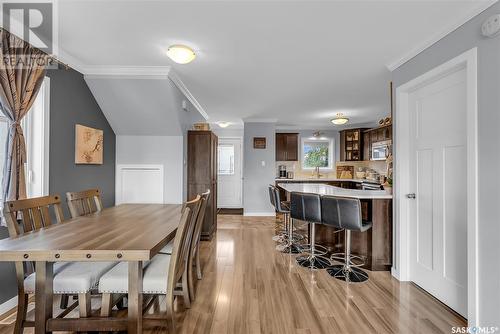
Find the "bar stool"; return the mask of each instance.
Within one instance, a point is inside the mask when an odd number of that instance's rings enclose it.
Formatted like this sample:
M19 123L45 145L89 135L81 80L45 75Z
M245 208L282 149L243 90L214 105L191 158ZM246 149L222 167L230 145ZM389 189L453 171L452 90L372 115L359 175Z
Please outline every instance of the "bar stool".
M275 200L275 204L276 212L284 214L284 219L287 229L288 234L283 237L284 243L276 248L280 251L284 253L290 253L297 254L302 252L301 248L297 242L305 238L301 235L294 233L293 222L290 218L290 203L286 201L281 200L280 190L276 187L274 187Z
M280 230L276 235L272 237L272 240L281 243L282 243L286 240L284 240L288 234L288 230L287 221L284 216L284 230ZM279 213L277 209L276 202L276 195L275 193L276 187L272 185L268 186L269 199L271 204L275 210L276 213Z
M309 244L304 245L302 248L306 255L297 257L296 261L300 266L307 267L311 269L323 269L329 266L330 262L328 258L324 256L327 252L327 249L323 246L315 244L315 225L321 223L321 205L320 196L316 194L292 192L290 197L291 201L291 218L300 220L308 223L310 227L309 240Z
M335 278L349 282L364 282L369 278L367 273L358 267L365 263L354 264L353 259L357 257L351 255L350 251L351 241L351 231L365 232L372 227L372 222L362 222L361 203L359 199L331 196L323 196L321 199L321 216L323 224L332 226L339 229L344 229L345 237L345 251L342 265L332 265L327 268L327 272ZM333 261L337 260L336 256L332 256Z

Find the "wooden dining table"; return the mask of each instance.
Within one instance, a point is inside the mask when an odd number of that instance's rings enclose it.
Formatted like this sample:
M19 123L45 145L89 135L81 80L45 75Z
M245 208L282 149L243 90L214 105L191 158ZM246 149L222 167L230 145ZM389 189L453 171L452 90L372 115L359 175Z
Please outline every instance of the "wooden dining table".
M143 262L150 260L175 236L181 215L181 205L167 204L124 204L109 208L97 213L72 219L17 237L0 240L0 262L35 262L36 271L35 300L35 334L70 330L88 331L111 330L115 331L126 330L130 333L142 333L143 324L142 317L142 284ZM103 261L128 261L128 316L124 318L111 317L67 318L58 318L53 316L53 263L64 262L88 261L92 262Z

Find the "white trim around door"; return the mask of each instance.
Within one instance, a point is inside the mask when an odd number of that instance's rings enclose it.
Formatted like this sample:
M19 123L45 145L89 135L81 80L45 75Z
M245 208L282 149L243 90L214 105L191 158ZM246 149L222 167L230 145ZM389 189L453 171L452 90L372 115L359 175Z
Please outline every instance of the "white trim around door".
M466 86L467 94L467 179L467 267L468 271L467 282L468 299L467 304L468 326L475 326L479 323L478 294L478 258L478 242L477 238L478 220L478 159L477 154L478 136L477 80L477 49L474 48L462 54L420 76L396 88L396 108L394 120L395 128L394 174L394 242L394 264L392 270L392 275L401 281L410 281L410 265L409 204L405 194L411 193L410 184L410 131L409 94L427 84L443 77L459 69L465 69L467 80Z

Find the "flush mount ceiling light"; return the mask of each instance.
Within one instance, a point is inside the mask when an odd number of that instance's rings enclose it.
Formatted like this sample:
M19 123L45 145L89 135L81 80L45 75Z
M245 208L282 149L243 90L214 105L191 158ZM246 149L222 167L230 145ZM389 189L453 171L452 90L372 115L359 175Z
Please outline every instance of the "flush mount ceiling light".
M232 123L228 122L219 122L217 123L219 127L224 128L226 128Z
M342 115L344 114L340 113L337 113L335 118L330 121L335 125L341 125L345 124L350 120L346 117Z
M169 47L167 51L167 55L170 59L179 64L187 64L194 60L196 56L195 52L190 48L188 46L182 45L178 44L180 45L173 45Z

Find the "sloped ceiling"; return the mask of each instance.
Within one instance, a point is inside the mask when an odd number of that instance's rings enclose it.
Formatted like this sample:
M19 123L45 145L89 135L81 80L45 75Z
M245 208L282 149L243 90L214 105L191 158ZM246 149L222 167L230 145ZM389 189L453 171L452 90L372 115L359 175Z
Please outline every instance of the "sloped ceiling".
M116 134L121 135L175 136L183 134L183 123L188 114L196 114L194 118L202 118L168 77L154 78L113 75L86 75L85 79L95 98ZM182 100L186 101L188 112L182 109Z

